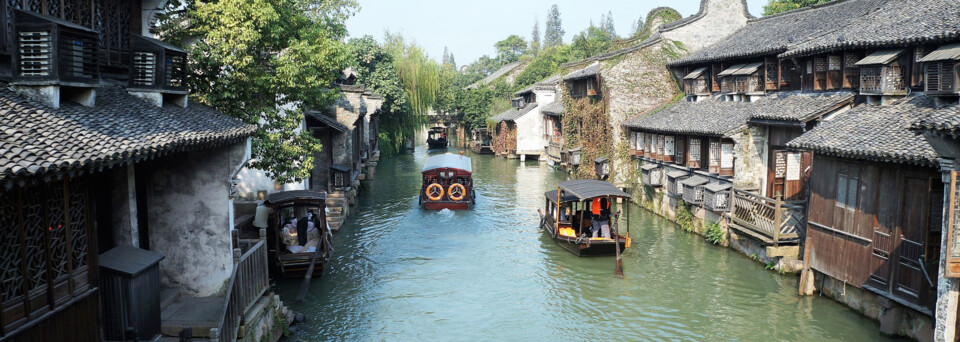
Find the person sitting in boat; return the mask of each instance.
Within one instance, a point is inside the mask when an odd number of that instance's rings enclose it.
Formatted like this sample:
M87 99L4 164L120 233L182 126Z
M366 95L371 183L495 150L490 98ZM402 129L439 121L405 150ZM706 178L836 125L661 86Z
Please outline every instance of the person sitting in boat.
M308 217L304 217L299 219L293 218L284 227L283 232L283 241L288 251L292 253L311 253L316 251L320 241L320 234L316 222L312 218L313 214L308 214Z
M591 211L591 221L592 225L591 234L591 238L598 238L598 232L601 238L610 238L610 204L605 197L592 200Z

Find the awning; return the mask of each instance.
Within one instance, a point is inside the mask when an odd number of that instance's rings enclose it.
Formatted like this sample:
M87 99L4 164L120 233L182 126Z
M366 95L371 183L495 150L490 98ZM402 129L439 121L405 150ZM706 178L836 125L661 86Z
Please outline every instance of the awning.
M698 78L706 71L707 67L701 67L686 75L683 79L685 80Z
M703 187L708 191L715 193L728 190L733 187L731 183L711 183L713 184L708 184Z
M347 172L351 171L351 168L347 166L340 164L333 164L332 166L331 164L331 169L341 172Z
M631 198L631 196L612 184L607 182L596 180L574 180L561 183L558 185L564 196L574 196L581 201L594 198L611 196L614 197Z
M306 111L305 115L318 121L323 125L331 128L337 131L341 132L345 132L349 129L347 127L339 122L334 118L323 114L322 112L316 111Z
M694 176L690 177L680 182L685 186L692 187L703 185L709 182L709 180L703 177L694 175L696 176Z
M896 49L894 50L885 50L879 51L872 53L864 58L854 64L858 66L871 65L878 65L887 64L891 62L897 58L904 50L902 49Z
M747 63L734 65L724 70L717 75L717 77L733 76L740 75L749 75L755 73L763 64L763 62L756 62L752 63Z
M641 169L645 171L649 171L657 169L661 166L657 164L646 164L642 166L641 165Z
M564 109L561 101L554 101L542 107L540 111L544 114L549 116L560 117L564 113Z
M677 178L689 175L690 174L686 171L676 170L675 171L667 172L667 174L666 174L668 178Z
M960 44L952 44L950 45L943 46L935 50L919 60L921 62L930 62L946 60L960 60Z

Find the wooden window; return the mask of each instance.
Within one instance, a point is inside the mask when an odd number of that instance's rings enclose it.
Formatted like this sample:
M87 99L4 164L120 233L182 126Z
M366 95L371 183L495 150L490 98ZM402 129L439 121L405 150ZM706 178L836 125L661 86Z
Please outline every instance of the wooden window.
M843 70L844 76L843 83L843 87L855 89L859 88L859 81L860 69L855 63L861 59L860 54L851 52L844 53Z
M720 176L734 176L734 143L722 143L720 147Z
M828 58L824 56L818 56L814 58L814 90L819 91L828 90L827 78L828 62L827 63Z
M667 162L673 162L675 153L675 136L664 136L664 147L663 160Z
M774 58L767 58L765 61L765 90L776 90L778 87L778 81L780 77L779 72L780 66L778 60Z
M701 151L701 146L700 139L691 137L689 140L689 150L688 154L689 158L687 165L688 167L697 169L701 167L700 163L701 159L700 153Z
M685 156L685 143L686 139L682 136L678 136L675 140L675 155L673 160L675 163L683 165L686 161Z
M927 50L923 47L917 47L914 51L912 63L911 78L911 86L915 87L919 87L923 85L924 79L923 64L919 61L927 55Z
M957 83L956 64L954 61L946 60L947 61L929 62L925 64L925 90L929 95L952 94L957 93Z
M711 88L712 92L717 92L721 91L721 85L719 80L717 76L723 69L721 64L714 64L711 68L710 76L711 78Z
M719 174L720 171L721 149L719 140L711 139L709 143L709 167L708 169L710 173L714 173Z
M860 183L860 174L857 165L839 165L837 179L835 221L836 228L852 234L856 234L855 220L857 209L858 198Z
M663 159L664 161L665 149L665 136L663 135L658 135L657 150L658 157L657 159L662 161Z
M827 57L826 87L825 89L833 90L843 88L842 55L832 55Z
M0 331L9 331L67 301L72 297L86 295L91 286L90 265L95 265L96 252L90 246L92 223L88 222L89 213L86 184L79 179L59 180L23 189L16 189L0 194L0 223L3 229L0 234L0 306L2 313L0 320Z

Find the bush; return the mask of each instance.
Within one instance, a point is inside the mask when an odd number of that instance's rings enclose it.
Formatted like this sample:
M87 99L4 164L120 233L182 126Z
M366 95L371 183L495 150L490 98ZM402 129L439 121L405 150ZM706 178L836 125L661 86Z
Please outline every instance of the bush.
M724 239L724 231L719 223L708 222L705 229L704 234L704 238L709 242L713 244L718 245L722 243Z
M691 232L694 230L693 221L693 215L686 203L684 201L680 200L678 204L676 216L676 222L683 230L687 232Z

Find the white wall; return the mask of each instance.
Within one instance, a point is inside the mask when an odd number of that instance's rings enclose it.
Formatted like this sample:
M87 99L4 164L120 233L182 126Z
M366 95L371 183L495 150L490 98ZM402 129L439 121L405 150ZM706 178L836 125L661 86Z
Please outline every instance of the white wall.
M517 154L544 154L544 147L548 142L543 138L544 132L544 118L540 111L544 106L555 101L557 94L553 91L535 91L535 92L538 105L532 110L521 117L515 120L517 128Z

